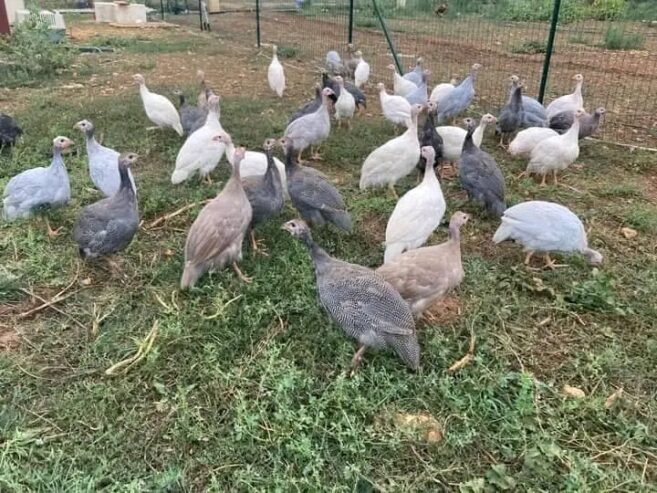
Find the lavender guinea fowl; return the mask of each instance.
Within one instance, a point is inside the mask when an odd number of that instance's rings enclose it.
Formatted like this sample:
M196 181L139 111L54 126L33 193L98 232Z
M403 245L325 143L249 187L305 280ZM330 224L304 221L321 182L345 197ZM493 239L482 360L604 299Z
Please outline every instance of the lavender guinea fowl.
M121 183L121 179L119 169L119 160L120 154L113 149L103 146L96 141L95 136L95 127L91 121L87 120L83 120L75 124L75 128L79 129L84 134L88 161L89 173L92 181L97 188L107 197L111 197L119 190ZM128 173L132 188L136 193L136 188L131 171L128 168Z
M591 136L596 133L600 125L602 119L606 112L605 108L599 106L592 115L587 113L581 116L580 121L579 133L578 138L581 139ZM569 111L564 111L553 116L549 122L549 127L560 134L564 134L571 127L575 120L575 112Z
M263 149L267 158L267 168L264 175L252 176L246 177L242 179L244 189L252 209L252 218L250 226L250 235L252 250L255 253L259 248L255 238L254 229L256 225L280 213L284 204L284 200L283 187L280 174L273 158L273 150L276 144L275 139L267 139L263 145Z
M111 196L84 207L76 222L74 230L74 239L78 245L79 253L82 258L94 258L115 253L124 249L129 245L138 229L139 223L138 203L129 172L131 166L136 160L138 156L132 152L120 156L118 160L118 169L120 176L120 188Z
M344 86L347 91L351 93L355 100L357 108L362 111L366 109L367 105L366 97L364 93L352 83L348 81L344 81ZM340 88L337 82L334 78L330 77L324 72L322 75L322 87L324 88L328 87L334 91L334 95L331 98L333 102L336 102L340 92Z
M292 141L288 138L283 138L280 143L286 155L286 170L288 191L293 204L304 220L315 226L323 226L328 222L345 231L350 231L352 227L352 221L340 192L330 183L325 175L315 169L299 165L295 159Z
M474 64L471 69L470 74L458 85L447 94L444 98L444 103L438 106L438 122L442 123L451 119L457 116L468 108L474 98L475 94L474 84L476 80L477 72L482 66L478 64Z
M505 201L505 182L501 170L491 155L477 147L474 143L472 137L475 127L474 122L470 120L460 160L459 175L461 185L466 191L470 199L483 204L489 214L500 217L506 208Z
M320 302L333 321L338 324L347 335L357 340L359 344L359 348L352 358L352 373L357 369L367 348L391 348L405 364L414 371L419 368L420 349L417 339L414 320L410 308L397 291L381 277L370 269L333 258L314 241L306 223L298 218L284 224L282 228L303 242L308 249L314 264L317 287Z
M329 110L330 100L329 98L331 94L335 94L333 90L325 87L322 91L322 105L314 112L301 117L289 124L285 130L284 135L292 140L294 149L298 151L298 158L301 162L301 154L306 148L310 147L311 157L314 159L319 159L318 150L322 142L327 139L330 133L331 126ZM316 146L315 153L312 149Z

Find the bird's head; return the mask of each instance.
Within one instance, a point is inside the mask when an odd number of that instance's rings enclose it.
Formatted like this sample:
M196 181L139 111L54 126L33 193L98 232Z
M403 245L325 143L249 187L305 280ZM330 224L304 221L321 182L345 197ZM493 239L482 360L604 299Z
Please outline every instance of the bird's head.
M586 115L586 111L582 108L580 108L576 110L574 115L575 117L575 119L579 120Z
M426 105L426 110L428 114L431 114L436 112L437 110L437 103L433 101L429 101Z
M467 130L473 129L476 125L476 121L472 118L468 117L464 119L463 122Z
M386 90L385 85L384 83L380 82L379 82L376 87L379 92L384 92Z
M417 66L421 67L424 61L422 57L418 57L416 60L416 66Z
M335 92L330 88L329 87L325 87L322 91L322 97L326 100L328 100L332 97L330 96L335 96Z
M215 111L217 111L220 101L220 96L215 94L210 95L207 100L207 105L208 109L212 109Z
M354 56L358 58L362 58L363 54L360 50L358 50L354 52Z
M482 121L487 125L491 125L497 123L498 119L493 115L489 113L486 114L482 116Z
M94 129L94 125L90 121L85 119L78 122L74 125L74 128L78 129L86 135L93 135Z
M130 152L122 154L119 157L119 166L125 167L126 168L130 168L137 160L139 156L136 153Z
M425 146L421 148L421 156L425 159L427 163L434 163L435 157L435 151L433 147L431 146Z
M278 142L284 153L287 155L293 151L293 145L294 147L293 141L290 137L284 136L278 140Z
M212 136L212 141L218 143L226 145L227 145L233 142L232 141L231 137L228 133L224 132L219 132L218 134L213 137Z
M277 45L272 45L272 49L273 55L276 55L277 53Z
M577 74L573 76L573 80L577 83L579 83L583 82L584 78L582 74Z
M601 265L603 261L603 255L599 252L592 249L586 248L583 253L588 262L592 265L597 266Z
M236 147L233 157L233 165L236 166L243 160L245 156L246 150L244 147L238 147L237 149Z
M272 138L269 138L264 141L263 146L263 151L264 149L267 153L268 152L274 149L276 145L276 140Z
M53 140L53 147L57 149L62 150L66 149L74 145L74 142L68 138L64 136L59 136L54 139Z
M133 80L136 85L140 85L140 86L145 84L145 80L143 76L140 74L137 74L133 75Z
M339 75L334 78L334 79L336 83L341 86L344 86L344 80L341 75L340 77Z
M413 104L411 107L411 114L412 116L416 116L418 115L424 110L425 106L420 104Z
M515 75L511 75L509 78L509 79L513 85L514 84L519 83L520 79L519 76Z
M450 228L455 227L460 228L466 224L469 220L471 216L468 214L461 211L457 211L450 217Z
M598 116L602 117L606 114L606 110L604 107L600 107L595 110L595 114L600 115Z
M283 224L281 228L282 229L288 232L292 235L297 238L301 238L310 234L309 228L306 222L301 219L293 219Z
M199 69L198 71L197 69L196 76L197 82L201 84L205 82L205 75L204 71Z
M396 71L396 68L394 64L390 64L386 67L390 70L394 72Z
M474 63L471 68L471 71L475 73L478 71L482 68L482 65L478 63Z

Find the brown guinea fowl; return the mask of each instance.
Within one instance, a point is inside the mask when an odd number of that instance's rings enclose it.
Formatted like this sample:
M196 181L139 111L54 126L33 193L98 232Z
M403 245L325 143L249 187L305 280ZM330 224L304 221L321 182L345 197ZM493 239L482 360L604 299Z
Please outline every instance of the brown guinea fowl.
M242 258L242 248L243 240L252 218L252 209L242 184L239 171L239 167L245 152L245 148L240 148L235 151L232 175L221 192L203 208L189 230L185 246L185 262L181 282L181 289L192 287L203 274L211 270L221 269L230 263L240 279L246 282L252 281L242 273L237 264ZM226 138L224 133L220 133L213 140L225 144Z
M398 291L409 305L415 317L420 317L425 310L462 282L464 274L461 258L460 237L460 228L469 220L469 215L459 211L453 214L450 221L449 230L450 236L449 240L441 244L408 251L396 257L376 270L382 277Z

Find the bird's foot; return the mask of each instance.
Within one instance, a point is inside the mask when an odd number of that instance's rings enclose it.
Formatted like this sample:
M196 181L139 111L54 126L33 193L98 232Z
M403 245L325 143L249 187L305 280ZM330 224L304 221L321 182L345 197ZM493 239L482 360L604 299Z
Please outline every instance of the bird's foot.
M528 177L529 175L529 173L525 170L516 176L516 179L521 179L519 178Z
M161 127L155 126L151 126L153 127L147 127L146 130L149 131L157 130Z
M49 222L50 221L46 219L47 234L49 238L53 238L59 235L60 231L63 229L63 225L58 228L53 230Z
M354 355L351 362L351 368L349 374L350 378L354 376L360 365L362 361L362 357L364 352L365 352L366 346L362 345L357 351Z
M547 268L551 270L555 270L558 268L564 267L568 267L568 265L566 264L557 264L549 255L545 255L545 268Z
M210 175L211 174L208 174L204 176L202 180L205 184L210 185L214 184L213 183L212 179Z
M252 278L245 275L239 268L239 267L235 261L232 265L235 272L242 281L248 284L250 284L251 283L253 279Z
M314 161L318 161L322 159L321 155L318 153L316 152L311 155L310 159Z
M264 246L264 240L262 239L256 240L254 236L251 236L251 240L252 254L254 257L258 254L268 257L269 255L267 251L266 246Z

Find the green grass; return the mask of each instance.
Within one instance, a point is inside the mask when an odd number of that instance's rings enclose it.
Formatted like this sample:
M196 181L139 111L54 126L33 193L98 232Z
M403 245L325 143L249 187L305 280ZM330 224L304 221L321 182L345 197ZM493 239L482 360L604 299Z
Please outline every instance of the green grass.
M627 33L624 27L613 25L608 28L605 34L603 42L604 47L611 50L619 50L642 49L645 43L645 35L638 33Z
M71 126L82 118L92 119L111 147L141 154L135 169L143 225L130 247L116 258L117 268L79 261L70 235L81 206L99 198L90 185L83 146L65 158L74 193L70 206L48 214L53 227L64 226L61 236L50 239L40 219L0 225L0 341L20 331L14 346L0 352L0 491L473 491L649 491L657 478L654 431L657 422L656 337L657 262L654 255L656 207L637 185L648 181L655 156L586 142L581 151L581 168L569 168L561 177L566 186L538 187L533 181L513 179L525 165L501 153L492 134L484 142L503 168L511 203L537 197L567 204L586 221L591 245L606 255L603 267L593 270L578 256L559 258L570 267L553 272L526 270L518 245L492 245L490 239L497 225L464 199L456 180L442 181L449 214L460 209L474 214L463 233L466 279L452 298L460 312L418 325L423 370L412 375L389 353L369 353L355 378L345 376L355 346L329 320L317 302L313 270L306 250L279 227L296 214L290 207L259 230L270 256L252 258L247 247L242 267L255 281L244 286L229 269L207 276L189 293L178 292L186 233L200 205L155 228L148 227L159 216L213 196L228 176L224 166L214 174L215 186L192 180L174 188L168 180L181 142L172 132L146 132L147 121L134 88L125 91L95 98L44 92L31 97L18 114L26 135L15 151L0 154L0 186L20 170L48 163L51 138L62 133L82 142ZM381 261L385 223L396 202L385 191L358 191L359 168L368 152L395 134L392 127L378 117L357 118L352 132L336 129L323 147L324 162L316 165L338 181L357 225L351 236L328 229L315 232L316 240L337 257L375 268ZM286 118L302 99L236 96L228 79L211 81L222 95L222 123L239 143L256 149L267 137L282 135ZM429 413L441 425L443 438L435 444L395 423L398 413ZM150 354L125 375L105 376L104 370L133 354L156 320L160 329ZM39 305L27 292L49 299L70 284L66 299L24 318L19 315ZM472 332L477 337L473 362L454 375L445 370L466 353ZM582 388L588 396L578 400L561 395L564 383ZM626 394L607 410L605 399L621 386ZM618 231L626 225L639 230L639 236L628 241ZM248 68L262 75L267 63L253 57ZM98 67L99 77L111 78L119 66ZM399 193L415 185L414 175L400 183ZM444 241L447 232L441 226L430 242ZM150 89L168 95L171 88L155 85ZM231 57L229 46L216 57Z
M510 49L512 53L523 54L530 54L545 53L547 48L546 42L541 41L526 41Z

